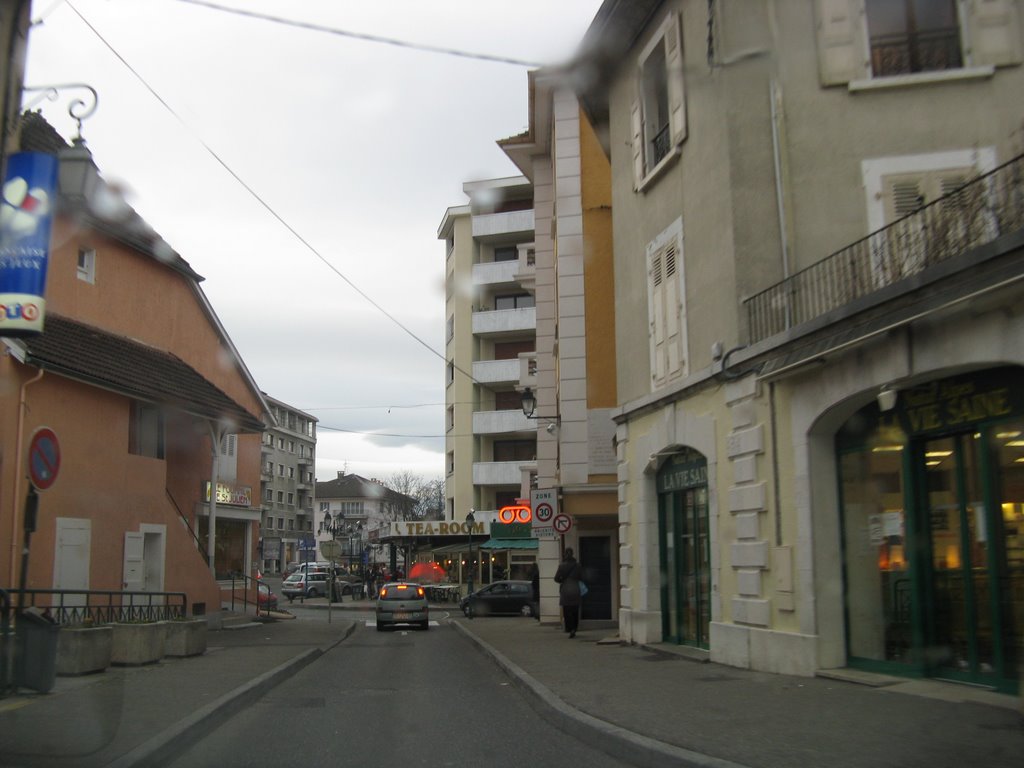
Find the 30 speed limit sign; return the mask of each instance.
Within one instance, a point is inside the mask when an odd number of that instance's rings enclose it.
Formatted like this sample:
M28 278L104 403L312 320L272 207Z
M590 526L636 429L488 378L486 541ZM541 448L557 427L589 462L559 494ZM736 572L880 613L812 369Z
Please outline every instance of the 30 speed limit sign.
M542 523L549 523L552 519L554 515L554 511L551 505L545 501L536 506L534 513L537 520Z

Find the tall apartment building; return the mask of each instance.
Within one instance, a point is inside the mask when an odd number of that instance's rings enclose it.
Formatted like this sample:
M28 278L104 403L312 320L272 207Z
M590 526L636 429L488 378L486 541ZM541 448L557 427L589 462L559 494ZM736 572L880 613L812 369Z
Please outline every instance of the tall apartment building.
M290 563L303 559L303 547L311 552L310 557L315 558L314 529L316 418L294 407L263 394L271 410L261 448L262 467L260 476L262 497L260 549L263 571L278 574Z
M534 296L526 286L534 273L533 237L534 219L532 186L524 176L465 183L464 189L471 203L447 209L437 234L446 244L446 519L462 521L470 511L494 512L528 493L537 458L537 424L522 413L520 388L535 386L536 313Z

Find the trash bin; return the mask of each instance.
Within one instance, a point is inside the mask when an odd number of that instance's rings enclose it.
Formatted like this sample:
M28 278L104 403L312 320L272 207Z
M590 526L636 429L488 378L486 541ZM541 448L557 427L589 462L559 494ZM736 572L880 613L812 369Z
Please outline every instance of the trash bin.
M56 661L58 641L60 627L49 617L43 614L38 608L32 607L23 610L17 617L16 632L18 652L15 668L15 681L17 686L28 688L41 693L48 693L54 687L56 676Z

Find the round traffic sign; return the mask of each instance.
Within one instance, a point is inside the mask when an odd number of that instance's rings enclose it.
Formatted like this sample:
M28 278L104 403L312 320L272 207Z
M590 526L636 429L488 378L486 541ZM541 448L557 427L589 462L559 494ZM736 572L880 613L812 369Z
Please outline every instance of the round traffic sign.
M572 526L572 519L567 515L563 514L559 514L554 517L552 524L555 531L560 534L568 533Z
M550 521L553 515L553 509L551 505L543 501L542 503L538 504L535 511L535 516L539 522L546 523Z
M39 427L33 434L30 440L29 451L29 475L32 485L38 490L45 490L51 487L55 481L60 467L61 456L59 444L56 434L52 429L45 427Z

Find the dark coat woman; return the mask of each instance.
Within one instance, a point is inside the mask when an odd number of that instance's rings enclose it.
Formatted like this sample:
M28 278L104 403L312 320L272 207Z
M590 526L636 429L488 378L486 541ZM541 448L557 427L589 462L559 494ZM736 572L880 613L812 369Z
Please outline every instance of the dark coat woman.
M572 548L566 548L562 562L557 569L554 579L560 585L559 594L559 602L563 609L564 627L570 638L574 638L578 627L580 606L582 598L580 590L580 583L582 576L582 568L576 560Z

